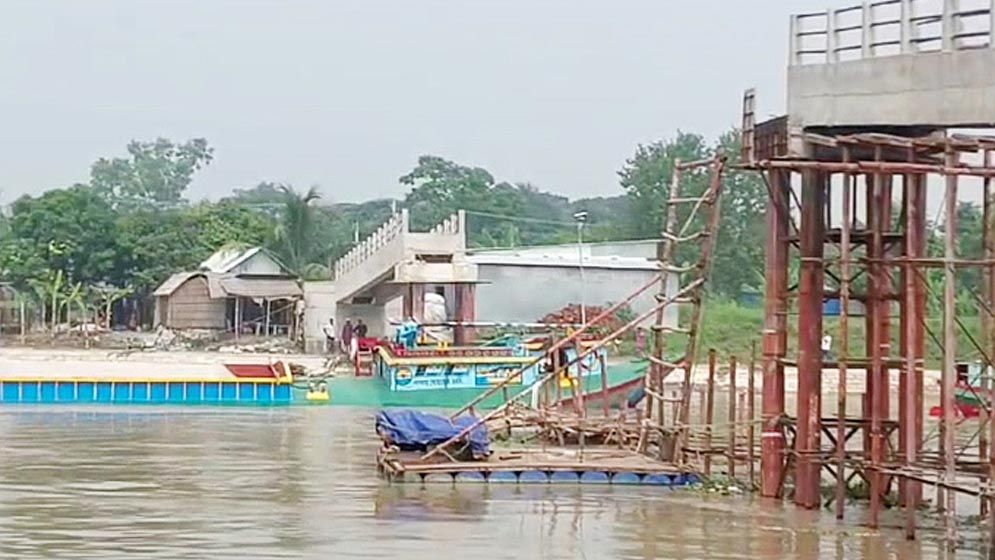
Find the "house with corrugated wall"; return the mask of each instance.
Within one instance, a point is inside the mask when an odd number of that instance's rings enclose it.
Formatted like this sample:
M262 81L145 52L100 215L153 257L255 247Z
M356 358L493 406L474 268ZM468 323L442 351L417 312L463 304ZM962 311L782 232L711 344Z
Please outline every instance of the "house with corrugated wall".
M199 329L222 330L238 334L279 335L293 335L299 326L300 304L303 294L298 278L270 252L260 247L226 247L215 252L194 271L176 272L155 290L155 325L175 329Z

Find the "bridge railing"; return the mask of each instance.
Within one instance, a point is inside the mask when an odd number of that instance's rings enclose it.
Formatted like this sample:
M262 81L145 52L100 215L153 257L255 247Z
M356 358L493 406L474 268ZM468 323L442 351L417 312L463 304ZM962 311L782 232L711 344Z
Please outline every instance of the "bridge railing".
M859 4L823 11L791 15L789 59L790 65L829 64L851 60L903 54L995 48L995 0L868 0Z
M336 279L341 279L343 275L356 268L387 245L401 239L408 230L409 219L407 209L402 209L402 211L393 215L372 234L335 262L334 267L334 274Z

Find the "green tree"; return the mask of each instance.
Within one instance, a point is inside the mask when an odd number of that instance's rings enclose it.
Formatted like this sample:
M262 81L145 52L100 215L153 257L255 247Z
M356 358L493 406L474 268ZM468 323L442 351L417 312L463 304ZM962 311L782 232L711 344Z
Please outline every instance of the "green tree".
M701 135L679 132L674 139L637 147L636 152L619 173L621 184L631 203L629 211L633 225L631 232L641 237L659 237L676 159L686 162L704 159L721 152L727 159L720 210L720 223L709 282L710 290L728 297L737 297L743 289L758 288L763 282L764 215L767 195L764 183L756 174L735 169L739 157L740 133L734 128L722 135L714 146L709 146ZM698 196L706 189L709 178L708 170L700 169L682 174L679 196ZM698 258L697 246L686 244L680 246L676 257L678 261L687 262ZM679 223L683 223L691 209L689 205L683 205L678 212ZM694 224L691 228L700 229L702 224Z
M24 196L13 203L9 220L10 231L0 250L0 268L10 275L9 279L22 285L29 278L38 276L46 270L62 270L68 281L89 283L114 280L120 265L116 231L116 216L110 205L92 189L86 186L78 185L65 189L50 190L37 197Z
M679 159L686 162L699 160L708 157L712 152L701 135L685 133L679 131L674 139L667 141L659 141L646 145L638 145L635 154L627 160L619 172L620 184L632 202L631 209L631 233L644 238L659 237L663 225L665 204L673 173L675 160ZM700 173L687 175L682 183L686 191L700 193L704 186L705 179Z
M90 185L115 207L131 208L151 205L162 206L172 206L182 202L184 193L196 172L213 160L213 150L203 138L192 139L179 145L163 137L150 142L131 141L127 146L128 158L100 158L91 167Z
M284 206L284 194L279 184L271 182L261 182L249 189L234 189L231 196L222 198L221 201L251 208L275 220L279 219L281 211Z
M195 205L163 210L152 208L132 211L120 216L118 227L120 248L126 260L125 272L112 284L119 287L131 286L137 295L146 294L175 272L194 269L217 249L230 244L263 245L271 232L271 226L266 217L246 207L229 202L212 203L203 202Z
M716 149L727 157L720 208L720 223L709 284L712 291L734 299L745 290L759 290L763 287L765 232L765 219L767 191L762 178L755 172L736 169L740 153L740 132L736 128L722 135L718 140Z
M390 216L396 201L385 199L377 199L360 203L338 203L331 206L319 207L319 215L323 230L327 236L327 249L329 260L333 261L347 253L354 245L356 238L360 240L364 239L382 225Z
M485 169L461 165L436 156L422 156L414 170L400 179L401 183L413 186L404 202L411 211L411 223L417 229L428 229L460 209L468 212L468 243L474 247L516 246L555 242L573 229L569 199L543 192L528 183L495 182L494 177Z

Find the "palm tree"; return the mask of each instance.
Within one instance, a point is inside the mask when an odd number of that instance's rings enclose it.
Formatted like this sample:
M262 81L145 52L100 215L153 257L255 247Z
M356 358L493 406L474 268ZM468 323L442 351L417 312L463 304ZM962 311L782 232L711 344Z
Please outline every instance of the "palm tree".
M316 187L312 187L302 194L289 186L281 185L279 189L283 196L283 205L280 221L274 230L275 250L286 265L299 275L304 273L306 267L314 262L321 249L316 243L316 221L315 217L316 207L314 203L321 198Z

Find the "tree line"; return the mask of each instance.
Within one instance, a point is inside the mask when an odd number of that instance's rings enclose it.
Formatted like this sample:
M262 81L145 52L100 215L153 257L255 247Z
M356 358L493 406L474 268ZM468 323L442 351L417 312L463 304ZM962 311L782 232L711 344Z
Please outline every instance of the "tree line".
M249 189L236 189L218 201L190 201L185 196L198 171L213 163L214 151L206 139L133 141L127 145L125 155L99 159L91 165L88 181L19 198L5 208L0 221L0 278L47 311L52 321L71 314L74 307L97 307L125 297L140 303L173 272L195 269L210 254L223 246L266 246L299 276L308 279L330 278L329 264L381 224L398 203L409 209L413 228L427 229L458 209L468 210L468 243L473 247L506 247L573 242L577 237L572 215L580 209L588 213L585 240L602 241L657 237L661 227L662 203L674 158L699 159L723 149L735 153L737 134L733 130L710 146L701 135L680 133L672 139L639 146L618 172L622 191L619 195L575 200L543 190L528 182L499 181L485 169L426 154L398 181L407 191L400 201L383 199L357 203L337 203L322 198L317 188L303 189L266 181ZM722 238L738 242L718 250L714 289L730 295L761 282L760 253L762 233L755 218L763 209L763 193L754 178L737 177L736 188L726 190Z
M198 171L213 163L214 151L205 138L179 142L163 139L129 142L124 156L99 159L90 166L89 181L18 198L0 214L0 279L48 312L50 321L87 308L101 308L123 298L140 304L173 272L193 269L220 247L236 245L266 247L304 279L330 279L329 264L378 227L399 204L409 209L412 227L426 230L460 208L468 212L468 242L471 247L507 247L575 242L574 212L587 211L584 240L599 241L658 238L662 227L666 197L675 161L701 160L722 152L728 158L720 225L709 289L712 294L729 299L762 290L766 186L757 174L735 170L739 149L739 131L731 130L711 142L699 134L679 132L671 138L638 146L618 171L620 191L618 195L572 200L529 183L497 180L488 170L429 155L421 156L412 170L398 179L406 192L400 200L381 199L345 204L322 198L317 188L302 189L266 181L247 189L236 189L217 201L190 201L185 196ZM960 252L965 257L981 256L981 211L975 204L960 204ZM965 311L982 280L976 272L966 271L959 281ZM683 189L701 192L708 173L691 173L682 181ZM697 257L694 248L686 248L676 257L688 263ZM938 248L939 233L930 237L930 253Z

